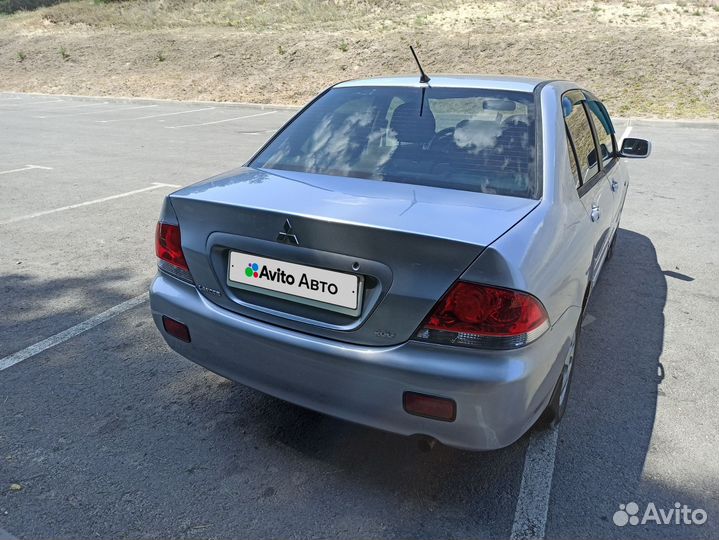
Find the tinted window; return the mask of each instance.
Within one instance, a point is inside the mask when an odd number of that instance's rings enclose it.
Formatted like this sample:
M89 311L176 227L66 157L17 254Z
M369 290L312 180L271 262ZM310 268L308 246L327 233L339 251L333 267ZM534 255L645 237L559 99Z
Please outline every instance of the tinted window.
M602 159L605 164L613 158L614 150L613 142L611 133L613 130L609 119L599 102L593 101L587 101L586 103L595 128L599 144Z
M573 142L583 183L585 183L593 177L599 170L596 148L586 112L581 102L575 102L569 112L565 106L565 121Z
M278 135L251 163L252 167L295 171L424 185L525 197L536 197L535 154L535 112L532 94L474 89L433 88L368 87L334 88L316 101Z

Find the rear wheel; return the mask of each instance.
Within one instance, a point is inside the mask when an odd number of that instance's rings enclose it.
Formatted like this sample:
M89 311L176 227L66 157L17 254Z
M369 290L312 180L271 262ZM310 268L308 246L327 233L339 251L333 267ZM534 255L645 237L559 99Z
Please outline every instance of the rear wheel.
M581 318L571 340L571 341L561 372L553 391L550 401L540 419L540 425L545 428L553 428L557 426L561 420L566 410L573 371L574 362L576 354L577 344L581 326Z

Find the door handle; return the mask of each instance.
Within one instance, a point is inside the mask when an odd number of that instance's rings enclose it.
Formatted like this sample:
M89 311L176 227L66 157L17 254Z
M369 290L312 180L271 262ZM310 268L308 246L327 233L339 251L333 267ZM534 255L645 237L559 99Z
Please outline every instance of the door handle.
M593 203L592 206L590 216L592 221L594 222L598 221L601 215L600 207L595 203Z
M619 187L619 183L616 180L612 179L611 182L611 190L614 192L618 191Z

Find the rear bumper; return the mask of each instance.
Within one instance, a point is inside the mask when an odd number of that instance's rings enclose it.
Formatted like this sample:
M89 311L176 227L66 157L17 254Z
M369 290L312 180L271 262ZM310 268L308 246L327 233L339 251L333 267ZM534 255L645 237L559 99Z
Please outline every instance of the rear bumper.
M183 356L221 375L287 401L350 421L405 435L429 435L450 446L476 450L489 450L504 447L516 441L530 428L545 407L557 378L578 314L569 311L541 338L527 347L512 351L481 351L413 342L387 347L358 346L311 336L277 327L236 314L209 302L193 287L160 273L152 283L150 296L153 319L170 347ZM457 416L454 422L444 422L411 415L403 410L402 397L405 390L454 399L457 405ZM167 334L162 325L164 314L189 326L192 342L185 343Z

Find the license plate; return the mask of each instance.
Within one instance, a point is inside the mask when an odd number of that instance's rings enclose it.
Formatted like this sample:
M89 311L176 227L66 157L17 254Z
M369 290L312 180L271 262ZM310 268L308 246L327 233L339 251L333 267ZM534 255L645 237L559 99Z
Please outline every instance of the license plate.
M356 315L360 312L363 281L361 277L356 275L282 261L231 250L228 265L228 284L232 286L297 302L352 315Z

